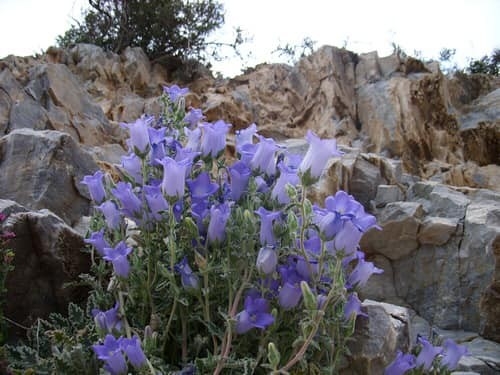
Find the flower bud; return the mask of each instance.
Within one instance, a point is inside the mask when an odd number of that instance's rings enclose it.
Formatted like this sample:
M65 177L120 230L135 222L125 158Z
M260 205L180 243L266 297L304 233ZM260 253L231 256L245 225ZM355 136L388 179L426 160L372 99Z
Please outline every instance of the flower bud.
M304 302L305 306L308 310L316 310L317 308L317 300L314 294L311 290L307 282L303 280L300 283L300 285L302 292Z
M272 273L275 271L278 260L277 253L273 246L265 246L260 249L257 257L256 266L259 271L267 275Z
M272 368L275 370L278 368L280 361L280 354L278 350L273 342L268 343L268 360Z

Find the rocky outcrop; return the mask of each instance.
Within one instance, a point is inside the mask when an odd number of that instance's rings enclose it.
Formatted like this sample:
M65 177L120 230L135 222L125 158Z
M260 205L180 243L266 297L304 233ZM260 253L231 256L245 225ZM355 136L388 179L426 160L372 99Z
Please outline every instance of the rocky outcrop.
M380 58L376 52L358 55L344 49L326 46L299 61L295 66L262 64L233 79L216 79L209 74L186 84L191 90L185 105L201 108L209 121L223 119L233 125L232 131L257 123L260 134L277 139L285 146L302 152L307 147L302 139L309 128L322 137L335 137L346 155L332 159L310 198L319 201L341 189L348 191L376 216L382 230L368 232L361 243L367 257L385 272L372 277L360 294L370 320L360 322L353 348L352 373L378 373L393 357L396 348L411 348L417 333L431 335L444 327L453 331L442 335L447 337L459 330L471 331L462 340L475 354L460 362L460 370L485 373L498 364L484 353L497 353L498 347L488 339L500 342L500 156L500 87L485 75L445 77L437 65L395 55ZM24 324L51 311L64 311L66 302L79 298L78 291L61 287L66 281L74 281L88 266L88 260L80 251L83 246L81 217L89 213L90 203L86 188L80 184L81 179L101 166L120 162L124 136L118 122L131 122L143 113L160 113L162 85L176 83L169 67L149 61L141 49L129 48L119 55L88 44L78 44L66 50L53 48L37 59L10 56L0 62L0 211L10 214L4 225L16 232L17 238L11 242L16 251L16 271L8 278L9 306L6 316L15 316ZM26 277L36 285L37 296L26 289Z

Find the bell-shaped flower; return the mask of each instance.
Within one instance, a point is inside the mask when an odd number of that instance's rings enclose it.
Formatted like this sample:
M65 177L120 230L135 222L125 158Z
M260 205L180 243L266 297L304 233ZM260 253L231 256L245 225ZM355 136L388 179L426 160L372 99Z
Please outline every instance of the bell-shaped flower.
M228 168L230 177L230 198L235 201L238 201L245 192L247 191L251 172L250 168L242 161L238 161Z
M131 253L132 249L131 247L127 247L126 243L124 241L120 241L114 248L109 247L104 249L104 254L103 259L107 260L112 262L113 268L117 275L125 278L129 276L130 266L127 256Z
M142 171L142 165L141 160L134 152L129 154L121 157L121 163L123 168L128 175L132 177L137 184L142 184L143 180Z
M113 375L121 375L126 374L128 369L126 361L121 349L119 341L111 334L106 334L103 344L97 344L92 346L93 349L98 358L99 359L105 361L104 369Z
M271 246L275 245L277 241L274 232L274 221L281 216L281 211L270 211L261 206L255 213L259 215L261 223L260 228L260 242L262 246L271 245Z
M131 184L121 181L117 183L115 188L111 190L112 194L118 199L121 205L122 210L127 216L131 218L139 216L141 212L142 208L142 203L140 199L136 195L133 191Z
M226 224L230 216L231 210L230 205L226 202L220 204L212 205L210 209L210 219L207 232L207 239L209 243L218 242L224 241L226 233Z
M257 328L262 330L274 323L275 317L268 311L270 310L269 303L266 299L261 297L256 293L251 292L245 297L244 309L236 315L236 331L239 335L247 332L253 328Z
M196 128L199 123L205 118L201 109L194 108L190 108L187 114L185 115L184 120L185 123L189 124L189 128L192 129Z
M341 229L343 225L343 221L338 213L326 210L315 206L313 209L313 222L318 226L319 232L323 238L327 241L329 241L333 239Z
M443 350L442 347L436 347L431 344L428 340L423 337L419 335L417 338L418 343L421 345L421 349L416 359L416 367L421 368L426 371L431 369L434 360L438 354L442 353Z
M287 192L286 186L289 184L295 187L299 182L299 178L296 171L288 167L281 161L278 165L279 171L280 169L280 174L271 192L271 197L279 202L278 203L286 205L286 204L290 203L290 198Z
M359 315L366 317L368 317L368 315L361 310L361 302L358 297L356 292L352 292L349 296L345 305L344 306L344 316L345 320L350 320L354 315L354 319L355 318Z
M203 157L209 157L215 158L225 149L226 143L226 136L229 130L232 125L224 122L223 120L219 120L214 123L209 123L205 122L200 124L202 131L201 141L200 146L200 150Z
M192 130L191 130L186 127L185 126L184 130L187 140L186 144L184 148L187 150L195 151L199 151L200 150L200 146L201 138L202 131L200 127L197 127Z
M116 206L114 202L108 200L104 202L100 205L96 207L96 208L103 213L106 223L107 227L112 230L118 229L119 226L122 221L122 216L120 210Z
M307 176L314 180L320 177L326 164L331 157L343 155L341 152L337 151L335 139L321 139L314 133L310 129L307 132L306 138L309 144L308 149L299 167L299 173L303 176Z
M189 190L192 198L195 200L201 200L209 198L212 195L219 189L219 185L211 181L210 176L207 172L202 172L194 179L190 179L186 181Z
M237 152L240 153L241 148L245 145L249 144L253 144L253 139L257 134L257 127L255 123L253 123L244 129L242 129L235 131L236 149Z
M277 268L281 277L281 286L279 290L278 297L278 301L281 307L287 310L296 307L299 303L302 297L302 290L300 286L300 281L307 281L297 272L295 263L289 261L288 265L284 265Z
M191 163L189 160L185 159L181 161L177 161L169 157L166 157L159 161L164 167L163 179L161 184L161 188L164 194L165 194L169 197L180 199L184 195L186 175L186 170L190 167Z
M121 331L122 323L120 317L118 313L119 309L119 305L117 302L114 307L108 310L104 311L97 309L92 309L91 314L97 324L99 329L107 333L111 333L116 330L117 331Z
M169 205L162 193L159 185L144 185L143 190L145 198L152 215L155 220L159 221L164 218L164 213L168 211Z
M362 236L362 233L357 226L354 225L351 221L347 220L342 220L343 224L341 228L335 236L333 240L333 245L336 252L342 251L345 256L352 254L356 251L359 245L359 242Z
M131 339L125 338L121 338L119 341L121 349L125 352L129 361L136 369L140 369L145 365L147 360L145 355L141 347L141 344L138 336L134 335Z
M404 375L408 371L416 367L416 361L415 357L411 354L404 354L399 350L395 359L389 365L385 370L384 375Z
M163 91L169 98L172 103L176 103L180 100L179 99L185 96L189 93L189 89L187 88L181 88L177 85L173 84L175 85L167 86L163 86Z
M95 203L100 204L104 200L106 195L104 187L103 182L104 173L100 170L91 175L84 176L84 177L81 183L87 185L91 198Z
M272 246L263 246L259 251L257 258L256 264L257 270L267 275L272 273L276 270L276 266L278 262L278 255L276 249Z
M372 262L368 262L363 259L359 259L357 264L353 270L349 275L347 280L346 287L350 289L356 286L360 287L364 286L372 274L379 274L383 273L383 270L376 267Z
M104 249L111 246L109 244L104 237L104 228L99 231L91 233L90 238L84 239L84 242L93 245L99 254L99 255L104 256Z
M457 366L459 361L462 356L467 355L468 351L466 345L459 345L451 339L446 339L443 344L443 350L442 357L440 363L441 365L449 370L454 370Z
M149 131L150 123L155 119L151 116L143 115L133 123L120 123L120 126L124 127L129 129L130 137L127 142L131 150L141 155L143 155L148 151L150 146Z
M250 165L253 170L258 172L263 173L269 176L274 176L276 172L276 159L275 154L279 147L276 143L273 138L266 138L262 136L258 135L260 141L256 145L255 152L250 162Z
M192 289L198 290L200 286L200 283L198 275L194 273L188 263L186 255L179 263L175 265L175 270L181 277L181 283L183 287L187 290Z
M240 161L244 163L249 167L251 167L251 163L254 156L257 150L258 145L256 144L252 144L248 143L241 146L239 150L239 157Z

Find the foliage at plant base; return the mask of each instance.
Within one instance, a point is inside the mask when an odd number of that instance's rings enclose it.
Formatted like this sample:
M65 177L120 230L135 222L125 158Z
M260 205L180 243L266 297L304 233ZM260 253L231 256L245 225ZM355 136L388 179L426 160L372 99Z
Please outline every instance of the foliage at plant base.
M212 123L205 122L201 111L192 108L186 113L183 99L188 90L173 86L164 88L164 111L158 116L143 116L133 123L123 125L130 133L128 154L122 157L122 178L117 181L100 171L83 178L96 207L87 241L93 266L91 274L82 275L81 281L92 288L85 311L72 303L67 318L54 314L46 320L39 320L29 333L28 346L7 347L11 370L15 373L114 374L335 374L342 368L347 343L354 330L356 316L364 315L356 291L371 275L382 271L366 260L358 245L364 231L376 226L376 221L353 197L342 191L326 198L322 205L314 204L307 199L308 191L319 178L328 158L341 155L334 140L321 139L311 132L307 134L309 149L303 157L292 153L271 139L259 135L255 124L236 132L236 158L225 155L226 138L231 126L222 120ZM412 368L400 367L397 358L387 374L397 374Z

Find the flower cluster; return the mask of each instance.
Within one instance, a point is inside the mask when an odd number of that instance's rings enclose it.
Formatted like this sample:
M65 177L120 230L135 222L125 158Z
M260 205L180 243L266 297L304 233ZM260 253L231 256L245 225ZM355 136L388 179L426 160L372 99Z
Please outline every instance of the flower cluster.
M356 316L364 315L355 289L363 286L371 275L383 272L366 259L358 244L364 232L377 226L374 216L366 212L361 204L343 190L326 198L323 205L312 204L307 197L308 190L319 178L329 158L342 156L334 140L321 139L311 131L307 132L308 150L304 156L293 153L272 139L259 134L256 124L235 131L236 155L226 158L226 139L232 126L224 121L206 122L200 110L192 108L186 113L184 107L187 90L174 86L164 88L164 110L159 117L144 115L135 122L121 125L129 131L128 154L122 157L120 168L123 178L116 182L100 171L83 179L96 206L93 229L86 240L97 253L95 267L104 285L94 298L100 303L93 311L97 331L101 332L102 344L96 344L93 349L109 373L126 373L127 365L124 353L133 367L145 365L167 371L192 371L220 373L226 367L250 366L262 372L265 367L284 373L297 364L306 367L317 345L324 345L325 351L315 354L318 367L335 369L343 352L345 340L352 332ZM273 348L266 363L263 356L267 347ZM285 361L276 360L279 348Z
M419 346L417 355L409 354L404 354L399 350L393 362L385 369L385 375L421 374L424 373L443 373L437 371L452 371L456 368L461 357L467 354L467 348L461 345L457 345L452 339L446 339L442 346L433 346L424 336L419 336L417 339Z

